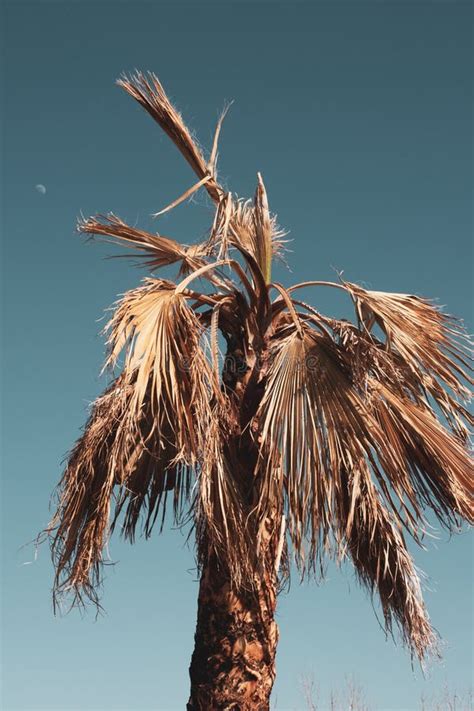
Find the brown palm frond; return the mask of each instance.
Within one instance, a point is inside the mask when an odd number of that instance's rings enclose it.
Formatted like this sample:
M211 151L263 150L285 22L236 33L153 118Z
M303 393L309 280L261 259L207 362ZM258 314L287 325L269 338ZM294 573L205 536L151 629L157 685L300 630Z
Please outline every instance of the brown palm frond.
M268 270L268 252L273 257L280 257L283 251L285 240L283 239L286 234L278 225L276 216L269 213L262 181L261 187L257 186L256 197L253 204L251 200L233 199L231 192L224 193L217 207L213 224L208 241L208 251L212 254L216 253L220 258L228 255L231 248L244 249L247 253L251 254L258 264L263 274Z
M149 279L145 284L124 296L108 326L110 351L107 365L114 366L121 350L125 349L125 366L122 374L115 384L95 405L84 433L70 456L61 485L58 509L48 530L54 531L53 550L57 560L56 592L61 592L73 588L79 600L82 593L92 598L99 580L103 551L110 529L110 513L114 486L118 489L114 525L125 506L123 534L133 540L141 512L145 513L144 532L148 536L161 506L166 503L166 493L172 490L175 515L178 520L191 499L191 478L205 451L210 466L209 453L212 449L210 439L216 408L223 396L217 387L210 363L201 345L203 329L196 314L186 303L186 296L175 292L167 282Z
M371 466L378 468L371 450L374 445L373 430L378 427L352 384L343 360L343 354L335 342L323 332L317 332L304 323L297 328L294 323L285 324L281 333L276 335L270 350L270 361L265 390L258 413L262 482L259 505L262 519L267 516L266 502L286 496L288 528L297 562L303 571L315 570L330 542L329 535L332 528L332 514L342 492L341 471L363 469L368 477ZM280 479L275 475L280 471Z
M217 151L217 141L225 111L219 120L210 160L206 161L201 151L179 113L170 101L157 77L151 73L145 74L137 72L129 77L123 75L116 83L138 101L168 135L194 170L199 179L197 186L203 185L213 200L218 204L226 200L227 195L215 179L215 166ZM230 225L234 242L246 248L256 259L264 274L268 274L270 262L269 246L270 241L273 254L279 254L282 248L284 232L279 229L274 216L270 216L263 182L259 174L254 208L244 201L237 201ZM210 239L210 243L215 243L218 238L215 230ZM190 191L186 191L184 199ZM225 240L226 229L223 238Z
M201 180L209 175L210 179L205 185L206 189L213 200L217 202L220 198L222 190L210 173L209 166L195 140L183 121L182 117L170 101L157 77L152 73L137 72L129 77L124 74L116 83L135 99L156 121L173 142Z
M220 393L214 389L215 378L201 344L203 329L194 311L188 306L186 297L169 283L162 280L146 279L144 285L125 294L106 329L109 334L108 344L109 350L108 366L114 366L121 351L125 349L125 372L134 383L134 393L130 415L131 419L139 417L145 398L149 396L151 411L154 418L152 427L160 434L170 428L173 433L178 456L191 465L195 463L209 412L211 398L220 397ZM197 412L201 416L198 423L194 419Z
M461 326L427 301L406 295L369 292L345 282L340 288L347 288L354 298L361 328L356 328L352 324L318 316L315 321L321 321L332 329L344 353L345 366L356 389L382 428L399 428L392 442L392 465L384 466L391 474L390 481L401 501L407 495L413 507L418 511L413 486L418 490L418 496L437 513L439 519L449 527L456 527L455 514L472 521L472 479L469 474L471 462L467 448L472 416L462 403L470 394L464 382L471 382L469 356L466 351L470 341ZM439 423L435 405L443 413L454 437ZM386 338L385 342L378 340L371 330L377 322ZM450 467L447 452L453 453ZM392 416L397 402L397 416ZM388 396L394 400L386 406ZM387 396L381 397L381 388Z
M372 496L372 516L377 523L394 545L398 539L395 527L404 526L418 539L419 530L423 531L423 511L428 505L447 527L456 528L459 524L458 517L473 520L470 457L460 442L438 423L433 412L408 396L401 385L397 391L391 380L394 368L386 351L381 351L383 364L377 372L379 381L372 375L373 359L367 359L364 384L357 380L357 370L349 353L323 331L317 332L303 322L301 332L291 318L275 335L265 389L258 413L260 452L260 486L257 513L260 523L266 520L271 502L284 500L289 533L297 563L305 573L321 567L325 551L331 552L334 541L339 552L344 544L343 535L350 538L354 522L360 515L361 487ZM404 560L403 580L408 579L410 563L402 551L390 555ZM346 511L343 529L334 526L337 511ZM346 502L348 476L352 484L350 505ZM376 481L382 500L376 499L372 475ZM402 586L402 579L393 578L393 585ZM421 612L417 607L418 622L423 626Z
M184 202L190 198L203 186L210 180L210 176L206 176L189 188L182 194L165 207L157 212L152 214L152 217L156 218L170 211Z
M146 259L145 263L150 269L154 269L180 262L181 266L181 273L187 273L202 266L205 262L205 245L195 245L189 246L181 244L167 237L141 230L129 225L112 213L105 216L99 215L79 221L77 228L79 232L109 238L110 242L120 244L143 253L142 257Z
M268 253L268 248L260 243L264 238L257 225L258 220L263 221L263 215L256 217L255 207L251 201L239 199L233 204L235 205L231 221L231 239L236 247L242 246L258 260L260 254L262 260L264 254ZM286 234L278 225L276 215L265 215L264 219L266 232L265 239L268 239L268 230L270 232L272 256L279 256L283 250L284 242L283 238Z
M461 380L474 383L468 371L472 372L472 361L465 352L471 342L459 323L427 300L416 296L365 290L354 284L345 281L345 286L354 299L357 314L362 328L368 331L377 323L385 335L387 348L394 348L416 376L422 380L425 373L439 379L458 396L466 398L471 394Z
M341 508L337 513L342 528L341 537L346 540L347 549L360 582L379 596L387 632L393 635L393 622L397 624L404 642L422 662L428 654L437 654L437 640L429 619L422 596L421 583L412 559L406 547L401 531L380 501L380 497L371 481L355 475L349 476L343 473L341 478L343 484L342 495L340 500ZM348 527L349 517L351 521Z
M384 466L392 487L402 500L407 495L414 509L418 511L417 497L434 511L441 522L451 528L457 528L456 513L469 521L473 519L472 498L472 479L469 473L471 465L468 447L468 425L472 424L472 417L459 401L450 395L431 377L417 377L394 348L387 350L384 344L348 323L327 320L336 333L353 386L377 422L388 441L386 449L392 452L392 466L387 462ZM442 425L429 401L429 395L440 407L452 432Z
M126 414L133 388L127 384L122 374L94 404L83 433L70 454L64 474L58 486L58 501L57 510L47 530L51 537L51 545L55 569L55 594L72 590L76 601L81 602L82 593L96 601L104 550L107 538L112 492L115 482L115 470L110 465L109 455L120 423Z
M166 282L148 279L143 286L126 294L109 325L109 365L114 365L121 350L125 349L125 362L124 371L134 382L134 392L129 408L129 422L124 433L123 445L128 439L138 443L139 447L133 476L126 474L119 508L128 500L124 525L125 535L133 537L139 514L144 504L149 508L144 532L148 535L162 499L163 488L172 489L175 518L179 518L191 496L191 478L198 470L206 451L208 456L213 447L209 437L223 397L219 389L219 382L201 344L204 332L198 316L187 304L187 296ZM146 417L147 423L146 436L139 437L133 429L135 421ZM163 485L163 471L167 476ZM222 411L218 418L223 422Z
M260 173L257 174L258 182L254 202L254 218L255 242L255 256L256 260L259 265L267 284L270 282L271 274L272 252L272 226L268 203L267 193Z
M467 425L472 424L472 416L458 401L445 392L433 378L416 377L395 348L387 350L384 344L347 323L328 321L338 336L346 367L353 385L371 415L379 425L379 429L372 427L373 445L392 488L402 503L406 498L419 518L422 507L427 506L434 511L441 523L454 530L459 525L456 516L472 521L474 517L472 498L473 493L470 452L467 448L469 431ZM441 424L429 401L429 395L441 406L453 433ZM379 438L380 432L386 439L386 444Z
M367 378L372 375L378 380L389 382L391 387L410 397L420 405L429 409L436 416L431 407L430 399L439 407L451 429L464 445L468 442L470 432L468 428L474 426L474 418L462 403L467 394L462 382L458 383L462 397L454 396L444 389L437 379L430 374L421 372L416 377L403 358L395 348L390 348L371 333L359 329L349 322L325 318L324 323L332 329L338 342L347 353L354 380L362 390L366 388Z
M404 371L404 380L412 395L420 403L424 394L426 400L432 399L433 403L441 410L451 428L464 445L468 442L470 432L467 426L473 427L474 419L463 403L470 399L470 391L466 384L472 384L472 359L468 351L472 343L461 324L425 299L405 294L389 294L382 292L366 291L348 282L346 285L354 299L361 326L367 334L375 323L380 327L386 338L385 348L390 351L397 362L399 371Z
M397 457L393 459L398 465L397 471L385 466L390 483L396 492L399 481L404 494L412 499L413 495L409 490L408 481L410 481L422 506L431 508L440 522L450 530L456 530L460 527L459 517L463 518L470 523L474 522L472 463L469 453L459 440L440 424L432 411L393 391L383 383L369 381L369 391L372 397L373 412L388 442L397 448Z
M216 178L217 171L218 151L218 146L220 135L222 128L223 122L233 102L231 101L225 106L220 115L215 129L212 147L210 156L208 164L208 169L212 177Z
M350 294L355 306L359 328L376 342L373 332L374 326L379 326L384 336L386 350L394 350L423 386L432 384L432 378L439 378L445 387L451 388L455 395L462 399L470 399L470 391L463 382L473 385L472 370L473 358L468 352L472 348L472 341L459 320L445 313L431 301L414 295L383 292L366 290L355 284L348 282L309 281L294 285L287 290L291 293L300 288L311 286L326 286L344 290Z
M252 589L258 568L258 559L255 548L255 539L252 535L245 513L245 499L240 475L243 463L230 455L228 444L235 434L235 428L230 429L225 425L226 419L216 417L211 425L207 447L200 467L197 489L193 507L195 523L199 566L203 567L208 557L215 555L228 574L230 583L234 589L248 588Z
M317 422L318 414L315 384L316 380L312 371L314 364L308 357L311 341L309 332L306 328L302 336L292 323L287 326L270 347L270 365L267 375L265 391L256 418L259 425L260 459L260 483L258 517L261 523L269 517L269 507L275 502L281 501L286 492L288 530L298 564L304 569L306 560L305 541L309 536L310 544L309 561L316 561L320 551L319 540L320 532L327 536L330 524L328 507L331 497L327 488L333 485L326 475L324 459L325 444Z
M220 259L229 257L231 245L229 228L231 219L234 212L234 201L231 193L227 192L221 198L216 208L212 225L207 243L207 250L209 255L213 255Z

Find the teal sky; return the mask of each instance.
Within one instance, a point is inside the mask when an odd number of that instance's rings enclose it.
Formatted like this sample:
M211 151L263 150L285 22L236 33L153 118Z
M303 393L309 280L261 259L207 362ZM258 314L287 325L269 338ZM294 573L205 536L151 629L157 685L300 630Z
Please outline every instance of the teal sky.
M293 240L288 258L294 273L277 268L282 282L333 278L335 268L344 269L347 278L375 288L435 297L472 329L472 5L468 2L359 2L131 2L27 2L15 0L2 5L3 237L3 325L2 644L3 706L4 711L141 711L183 709L188 695L188 666L193 644L197 589L193 555L180 531L172 530L131 547L114 538L109 551L118 564L108 572L103 598L106 615L95 621L93 611L54 618L50 595L52 571L47 548L22 547L48 522L48 498L61 473L61 460L79 433L88 405L105 385L98 376L104 352L99 319L118 294L138 283L142 273L124 260L104 260L111 248L85 244L73 231L78 214L113 211L128 220L151 228L150 216L190 186L194 178L185 162L149 117L113 83L122 70L155 70L204 146L209 147L216 118L225 101L235 99L222 134L220 168L224 184L242 196L253 195L256 170L263 172L272 208ZM428 577L426 598L434 624L445 641L444 662L433 666L427 678L411 667L408 653L383 636L370 601L354 580L351 569L330 570L325 585L294 583L279 601L280 642L274 700L277 710L304 709L300 675L312 672L324 696L352 673L364 687L374 710L415 710L421 693L432 695L446 683L461 691L471 684L473 615L472 536L441 536L415 558ZM203 195L155 223L155 228L188 243L200 238L212 217ZM346 308L338 294L318 290L306 296L322 311L339 314Z

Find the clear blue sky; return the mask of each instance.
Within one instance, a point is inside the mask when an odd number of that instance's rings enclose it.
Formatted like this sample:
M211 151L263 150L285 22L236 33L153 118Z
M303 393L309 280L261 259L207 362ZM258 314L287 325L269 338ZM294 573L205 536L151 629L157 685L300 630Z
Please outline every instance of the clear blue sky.
M229 188L243 196L253 194L256 170L263 172L272 207L292 236L291 273L279 271L283 281L333 278L333 268L344 269L348 278L376 288L436 297L472 328L472 209L472 5L468 2L213 2L15 2L2 3L3 219L3 391L2 580L3 710L141 711L183 709L189 692L187 670L193 643L197 589L193 555L178 530L130 546L113 539L110 551L117 564L108 574L102 601L107 615L95 621L93 613L53 618L50 594L52 570L46 547L35 562L33 547L22 548L48 520L48 498L61 473L61 459L78 435L88 405L105 385L98 377L103 355L99 318L120 292L137 284L141 273L123 260L103 260L111 249L87 245L73 232L77 215L111 211L150 228L150 213L164 206L192 183L189 167L149 117L113 83L121 70L154 69L203 143L209 146L215 120L226 99L236 100L225 123L221 146L221 174ZM279 600L280 645L274 698L279 710L304 708L298 678L312 670L324 694L351 673L364 685L374 709L415 710L420 693L432 694L445 683L462 690L472 681L472 538L465 534L447 542L445 535L415 557L429 578L426 598L433 621L446 643L444 661L424 681L419 670L412 671L408 653L383 637L369 599L358 587L350 570L331 570L324 586L294 584ZM203 197L163 218L158 228L188 243L201 237L212 217ZM324 312L341 313L342 303L333 291L313 294L313 303Z

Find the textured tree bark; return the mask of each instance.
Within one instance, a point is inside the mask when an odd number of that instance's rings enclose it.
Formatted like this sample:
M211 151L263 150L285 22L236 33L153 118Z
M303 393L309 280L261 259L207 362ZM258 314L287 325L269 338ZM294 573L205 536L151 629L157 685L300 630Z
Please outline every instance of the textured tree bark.
M220 566L214 553L199 558L203 561L199 592L195 645L190 667L191 692L186 711L269 711L270 697L276 673L275 660L279 629L274 619L277 594L279 561L282 547L281 513L275 510L274 515L268 520L261 553L267 564L261 579L255 581L253 592L236 591L231 587L225 566ZM261 373L256 365L257 360L254 351L250 352L243 331L226 335L228 347L223 373L223 384L234 409L235 422L239 425L240 434L229 445L234 455L231 459L242 465L235 471L250 513L255 504L254 496L256 491L254 474L258 455L258 446L248 426L257 411L263 390L259 384Z
M278 636L278 629L274 617L276 604L277 582L276 572L258 586L256 593L236 593L231 590L226 575L219 567L215 558L210 558L202 573L198 602L198 616L195 637L195 647L190 667L191 693L187 707L187 711L265 711L269 709L270 696L275 677L275 659Z

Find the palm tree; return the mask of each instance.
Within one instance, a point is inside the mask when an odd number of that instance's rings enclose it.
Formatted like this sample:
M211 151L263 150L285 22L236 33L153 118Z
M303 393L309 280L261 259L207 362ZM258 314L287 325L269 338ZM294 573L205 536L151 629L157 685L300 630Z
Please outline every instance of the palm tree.
M190 667L191 693L187 709L267 709L274 678L278 630L274 619L277 594L294 564L302 576L319 573L327 556L352 559L358 579L379 597L388 632L396 625L411 652L423 660L437 642L421 596L419 578L405 542L405 533L421 543L427 525L425 511L430 508L443 526L457 531L463 519L473 521L467 423L473 421L463 404L468 395L467 339L461 324L418 296L367 290L349 281L300 283L287 288L271 280L272 260L283 248L284 236L269 209L264 183L259 174L254 201L240 201L219 184L216 171L221 115L208 161L153 73L120 77L118 85L139 102L168 135L197 175L197 182L166 209L170 209L204 187L216 209L207 240L191 246L130 226L113 214L80 220L78 231L133 248L152 272L163 266L178 265L177 282L151 276L121 298L106 329L108 348L106 366L115 372L121 352L124 362L103 395L95 401L86 428L70 454L58 490L58 508L48 528L56 571L54 595L72 591L72 604L97 599L107 539L118 523L125 538L133 541L138 528L148 537L158 519L161 527L171 498L175 521L192 520L200 579L195 647ZM345 291L355 308L354 323L325 316L298 297L302 287L329 287Z

